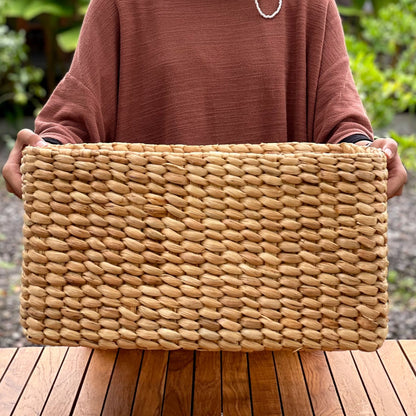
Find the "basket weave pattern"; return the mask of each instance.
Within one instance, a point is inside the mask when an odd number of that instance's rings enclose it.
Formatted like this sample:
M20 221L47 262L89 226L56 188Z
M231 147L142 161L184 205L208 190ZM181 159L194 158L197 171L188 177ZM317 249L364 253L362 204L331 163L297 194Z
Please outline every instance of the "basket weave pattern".
M325 145L303 143L209 146L151 145L115 143L54 146L25 149L22 168L24 179L24 251L21 302L21 322L28 339L35 343L50 345L79 345L103 349L121 348L249 351L289 349L357 349L372 351L381 345L387 334L387 234L386 159L380 151L347 144Z

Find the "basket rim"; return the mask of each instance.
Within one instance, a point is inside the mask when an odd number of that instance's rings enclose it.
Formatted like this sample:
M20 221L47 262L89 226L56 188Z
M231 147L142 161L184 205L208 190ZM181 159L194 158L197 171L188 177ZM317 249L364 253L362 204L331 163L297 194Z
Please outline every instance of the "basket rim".
M54 145L49 144L44 147L27 146L23 151L23 155L31 154L36 155L67 155L77 157L91 157L112 154L116 155L135 154L144 156L189 155L205 157L222 155L239 157L243 155L249 157L275 157L279 158L291 156L316 157L324 156L337 157L350 157L355 158L361 156L386 159L384 152L379 148L361 146L350 143L331 143L325 144L321 143L297 142L246 144L191 145L179 144L158 144L115 142L100 142L96 143L85 143Z

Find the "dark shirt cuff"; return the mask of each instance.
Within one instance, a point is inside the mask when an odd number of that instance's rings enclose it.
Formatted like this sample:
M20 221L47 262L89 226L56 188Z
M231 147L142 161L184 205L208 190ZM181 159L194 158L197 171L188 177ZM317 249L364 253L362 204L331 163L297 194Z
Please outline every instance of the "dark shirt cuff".
M371 142L374 140L372 140L368 137L366 135L360 134L353 134L341 140L340 143L356 143L360 141L367 141Z
M46 137L42 137L42 140L50 144L58 145L62 145L62 144L58 139Z

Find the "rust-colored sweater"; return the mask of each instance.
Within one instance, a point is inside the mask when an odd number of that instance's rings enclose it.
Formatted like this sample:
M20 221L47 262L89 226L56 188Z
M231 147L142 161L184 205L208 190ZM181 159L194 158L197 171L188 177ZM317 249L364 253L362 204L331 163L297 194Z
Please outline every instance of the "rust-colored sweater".
M284 0L280 13L273 19L263 19L252 0L92 0L84 22L78 47L69 71L56 89L36 121L36 132L43 136L71 142L123 141L128 142L196 144L223 143L249 143L295 141L336 142L355 133L372 137L371 127L353 82L340 19L334 0ZM259 0L264 13L272 13L279 0Z

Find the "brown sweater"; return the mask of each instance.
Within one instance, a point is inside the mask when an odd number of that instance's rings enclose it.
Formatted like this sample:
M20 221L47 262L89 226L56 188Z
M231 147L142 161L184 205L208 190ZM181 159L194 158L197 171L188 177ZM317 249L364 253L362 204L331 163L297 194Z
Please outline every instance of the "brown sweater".
M336 142L352 134L372 135L371 127L353 82L340 19L334 0L284 0L280 13L273 20L260 17L253 0L92 0L84 22L79 43L70 70L55 90L36 121L36 133L66 142L122 141L127 142L196 144L223 143L249 143L295 141ZM270 14L277 6L279 0L259 0L263 11Z

